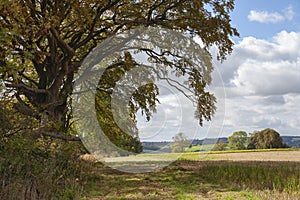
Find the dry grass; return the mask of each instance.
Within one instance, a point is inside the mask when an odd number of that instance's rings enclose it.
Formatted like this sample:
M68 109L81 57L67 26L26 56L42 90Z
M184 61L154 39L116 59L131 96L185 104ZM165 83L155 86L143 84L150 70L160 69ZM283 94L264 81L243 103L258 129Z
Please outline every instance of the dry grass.
M267 152L246 152L228 153L218 154L214 154L214 160L220 160L239 161L271 161L300 162L300 151L269 151Z
M85 187L87 194L84 199L190 199L215 199L234 200L232 199L250 200L289 199L293 200L299 199L300 177L300 152L296 151L278 151L274 152L256 152L219 154L207 155L215 157L205 158L207 159L199 158L199 154L184 154L182 159L160 170L149 173L139 174L135 174L125 173L117 171L98 163L87 174L87 182ZM185 158L192 158L190 161ZM196 157L199 161L194 161Z

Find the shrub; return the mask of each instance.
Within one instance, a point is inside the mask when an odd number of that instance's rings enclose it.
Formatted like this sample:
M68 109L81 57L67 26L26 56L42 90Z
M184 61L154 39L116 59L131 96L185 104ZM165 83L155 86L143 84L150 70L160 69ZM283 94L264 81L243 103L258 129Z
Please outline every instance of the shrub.
M213 151L224 151L226 149L227 145L225 142L221 141L219 141L219 142L215 144L212 150Z
M14 200L21 199L29 199L33 200L38 199L74 199L80 196L82 192L83 174L82 176L83 166L77 158L74 144L65 144L59 148L46 150L40 147L40 143L29 138L15 138L5 139L0 140L0 180L1 184L0 189L0 199Z

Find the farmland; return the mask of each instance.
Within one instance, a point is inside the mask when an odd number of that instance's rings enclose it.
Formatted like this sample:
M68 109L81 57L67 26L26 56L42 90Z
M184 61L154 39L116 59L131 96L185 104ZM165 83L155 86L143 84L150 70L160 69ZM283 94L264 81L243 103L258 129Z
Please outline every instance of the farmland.
M204 155L204 153L183 153L178 160L160 170L156 170L149 173L139 173L135 174L122 172L112 169L100 163L90 163L87 167L88 172L86 178L86 183L84 187L85 195L82 199L226 199L224 200L237 199L298 199L300 192L300 151L289 150L255 151L215 152ZM129 157L121 162L127 162L131 165L139 162L160 162L157 160L151 161L152 155L140 155L133 157ZM162 154L162 159L167 156L180 156L175 154Z

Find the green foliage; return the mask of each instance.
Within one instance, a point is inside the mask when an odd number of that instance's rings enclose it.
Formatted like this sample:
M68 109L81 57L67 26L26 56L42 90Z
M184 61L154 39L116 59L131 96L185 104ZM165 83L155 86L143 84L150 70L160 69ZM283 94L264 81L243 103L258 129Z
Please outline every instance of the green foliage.
M216 143L213 148L212 151L222 151L226 150L227 145L228 144L223 141L220 141Z
M248 141L247 133L243 131L238 131L240 132L234 132L228 139L229 143L228 145L230 149L236 150L240 150L247 149L247 145Z
M6 133L10 131L8 130L11 130L13 125L12 124L10 118L10 112L11 112L5 105L6 103L1 101L0 108L0 125L1 123L0 131L0 135L2 135L2 136Z
M280 148L285 147L285 144L284 146L283 141L279 133L272 129L268 129L265 129L264 130L255 132L251 135L248 147L250 149L261 149Z
M70 111L71 97L75 77L83 61L92 50L108 38L119 32L136 28L148 26L164 28L185 33L192 36L200 36L206 49L215 44L219 50L218 58L222 60L232 52L233 43L230 37L239 35L236 29L231 26L230 13L234 8L234 0L179 1L171 0L162 1L158 0L152 1L145 0L139 1L134 0L118 1L91 0L37 1L13 0L1 0L0 5L0 75L10 92L11 97L16 97L15 107L18 112L40 121L46 118L50 122L47 131L57 134L66 134L72 127L72 115ZM210 66L202 66L200 71L181 58L176 65L170 65L178 76L189 75L189 84L197 102L197 110L196 115L201 123L202 118L209 121L215 110L215 96L204 90L211 79L202 79L212 72ZM145 112L147 119L152 115L157 92L154 85L138 91L133 98L140 102L135 105ZM119 76L122 72L117 68L121 65L115 65L116 70L109 71L112 81L117 81ZM165 56L147 54L158 62L164 61ZM162 55L166 53L160 48ZM152 49L147 49L148 54ZM203 70L207 67L210 70ZM129 71L129 68L122 68Z
M173 138L173 142L171 146L172 152L175 153L180 153L184 152L186 148L190 146L190 141L185 137L183 133L179 132L181 133L176 134Z
M125 128L123 129L122 130L114 120L114 117L110 106L107 105L109 105L111 101L111 97L109 95L103 94L98 92L97 97L97 103L96 108L99 125L100 125L103 132L109 139L110 141L123 150L131 152L139 153L143 151L142 145L137 135L131 135L128 133L136 132L136 126L133 120L130 120L126 122L121 126ZM107 148L107 152L111 151ZM103 144L98 144L101 145L105 145ZM129 120L127 119L125 118L125 120ZM125 112L124 115L126 114Z
M77 144L62 145L58 148L49 147L46 151L40 141L35 141L30 138L22 137L13 137L8 139L1 139L0 144L0 179L1 183L0 190L0 198L9 200L26 199L38 200L55 199L76 199L83 193L82 186L85 179L83 175L83 163L77 159L78 153L82 147Z
M110 141L123 150L131 152L139 153L143 150L141 142L139 141L136 117L137 109L141 109L142 113L146 115L147 120L150 120L151 114L156 111L155 106L157 102L158 89L156 85L152 83L147 84L140 87L133 85L129 88L137 88L133 93L130 99L128 99L128 106L121 106L122 102L117 100L118 96L114 98L117 102L112 105L112 98L113 100L112 92L107 92L114 90L114 94L117 94L123 98L122 94L126 94L126 87L122 87L118 91L117 83L120 85L127 84L127 77L124 83L119 81L124 78L125 72L137 67L132 58L130 53L126 52L122 58L119 58L119 62L122 62L118 68L109 68L104 71L98 83L96 97L96 111L99 124L104 134L108 137ZM143 76L151 76L147 72L139 74L135 74L135 77L131 77L128 79L134 79L140 80L144 78ZM118 117L118 121L114 120Z
M1 126L0 127L0 139L2 139L6 137L10 137L14 135L22 135L26 134L35 137L32 130L37 125L37 121L31 119L27 116L25 116L16 111L13 107L14 107L14 102L9 99L2 98L4 99L0 99L0 122Z

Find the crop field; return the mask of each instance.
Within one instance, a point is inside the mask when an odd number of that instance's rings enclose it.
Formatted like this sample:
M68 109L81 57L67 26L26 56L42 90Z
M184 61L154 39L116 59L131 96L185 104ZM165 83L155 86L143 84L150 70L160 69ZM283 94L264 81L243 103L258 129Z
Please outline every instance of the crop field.
M84 187L85 195L82 199L90 199L94 200L99 199L223 199L227 200L240 199L251 200L268 199L299 199L300 193L300 151L290 150L254 151L212 152L207 154L201 153L167 154L158 155L162 160L158 159L157 155L144 154L120 160L123 164L127 162L129 165L152 162L155 163L161 161L168 156L180 158L178 160L168 165L162 169L153 171L149 173L127 173L118 171L108 167L99 162L91 163L86 167L88 172L85 178L86 182ZM117 159L109 161L117 163Z
M239 161L281 161L300 162L300 151L292 149L268 149L264 150L246 150L226 151L222 151L214 152L214 151L206 153L195 153L197 152L189 153L185 153L181 155L180 159L189 160L218 160Z

